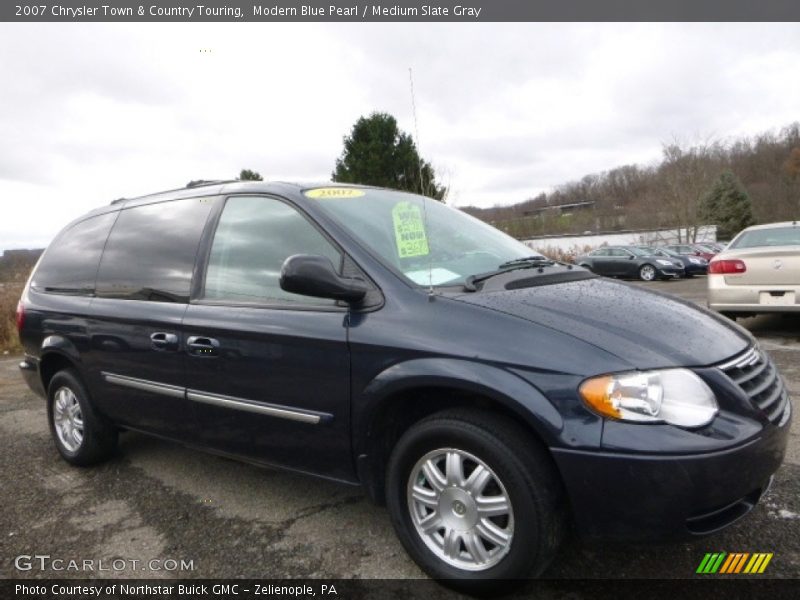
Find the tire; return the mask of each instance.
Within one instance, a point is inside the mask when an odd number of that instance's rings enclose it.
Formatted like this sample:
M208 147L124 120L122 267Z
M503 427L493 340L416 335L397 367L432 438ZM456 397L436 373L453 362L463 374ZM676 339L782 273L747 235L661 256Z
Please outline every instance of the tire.
M654 281L657 277L657 272L654 266L649 264L645 264L640 267L638 272L640 280L645 281Z
M550 456L530 434L511 421L483 411L453 410L433 415L412 426L395 445L388 463L387 504L396 533L408 553L427 574L453 588L474 593L497 591L499 583L539 576L552 560L564 536L565 516L562 486ZM438 522L441 526L425 534L421 528ZM460 461L462 478L456 475ZM429 469L432 463L438 474Z
M116 428L96 413L91 406L89 395L78 374L73 369L66 369L55 374L49 383L47 410L50 429L56 448L64 459L71 464L78 466L87 466L99 463L109 458L115 451L118 437Z

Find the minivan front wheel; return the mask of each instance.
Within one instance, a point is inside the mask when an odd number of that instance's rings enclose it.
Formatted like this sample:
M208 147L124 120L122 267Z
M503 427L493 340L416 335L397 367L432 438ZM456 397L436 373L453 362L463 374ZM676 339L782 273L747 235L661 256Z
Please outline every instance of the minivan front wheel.
M437 558L454 567L471 571L487 570L500 562L510 550L514 534L513 508L507 491L500 478L484 461L465 451L455 448L440 448L425 454L412 469L407 485L407 502L412 522L418 535Z
M57 449L63 458L69 463L80 466L86 466L100 462L108 458L117 446L117 431L112 425L97 415L90 404L88 393L76 372L68 368L55 374L48 385L48 417L51 433Z
M449 580L452 586L474 590L482 581L519 579L539 575L552 559L563 535L563 516L559 509L560 483L545 452L531 436L515 424L490 413L474 411L448 411L428 418L410 428L397 443L390 457L387 485L387 502L395 529L405 548L422 569L434 578Z

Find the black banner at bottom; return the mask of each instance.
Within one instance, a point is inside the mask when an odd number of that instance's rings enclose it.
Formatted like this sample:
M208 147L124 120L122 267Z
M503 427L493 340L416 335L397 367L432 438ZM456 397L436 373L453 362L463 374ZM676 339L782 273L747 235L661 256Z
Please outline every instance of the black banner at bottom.
M284 600L313 599L318 600L403 599L422 598L430 600L471 596L568 600L623 600L629 598L649 600L665 599L674 600L730 600L762 598L768 599L798 598L800 594L800 579L747 579L702 577L694 579L650 580L605 579L601 580L536 580L521 582L499 581L479 588L465 581L451 582L437 582L432 580L324 579L245 580L241 579L213 580L180 580L70 579L54 580L10 579L0 580L0 597L4 600L20 600L31 598L46 600L81 600L88 599L111 600Z

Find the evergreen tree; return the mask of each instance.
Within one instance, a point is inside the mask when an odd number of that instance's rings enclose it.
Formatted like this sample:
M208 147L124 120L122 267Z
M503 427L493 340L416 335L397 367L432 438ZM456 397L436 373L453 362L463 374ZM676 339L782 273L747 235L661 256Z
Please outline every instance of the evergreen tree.
M749 196L739 180L731 171L725 171L720 176L702 200L699 209L700 217L706 222L718 225L717 236L723 239L730 239L743 229L755 223Z
M344 137L344 151L337 161L332 176L333 181L378 186L417 193L440 200L445 197L446 187L436 184L433 167L420 157L415 144L411 136L399 130L395 117L385 113L373 113L368 117L361 117L354 125L349 136Z
M241 169L238 179L244 181L263 181L262 175L256 171L248 169Z

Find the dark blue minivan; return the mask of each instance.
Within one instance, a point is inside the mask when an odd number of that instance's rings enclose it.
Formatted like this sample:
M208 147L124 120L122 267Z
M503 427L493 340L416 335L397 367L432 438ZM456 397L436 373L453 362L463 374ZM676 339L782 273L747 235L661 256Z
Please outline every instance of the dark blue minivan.
M751 511L784 458L792 407L780 373L746 330L688 302L597 276L582 268L551 261L486 224L441 203L412 194L360 186L219 182L113 203L71 223L53 240L31 277L19 305L18 324L26 355L19 368L30 386L45 398L57 451L70 463L89 466L112 455L121 429L144 432L217 453L362 486L375 501L386 503L398 536L411 556L431 576L464 586L540 575L570 528L585 536L630 539L688 538L716 532Z

